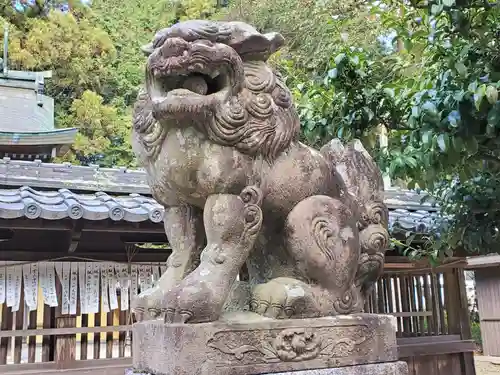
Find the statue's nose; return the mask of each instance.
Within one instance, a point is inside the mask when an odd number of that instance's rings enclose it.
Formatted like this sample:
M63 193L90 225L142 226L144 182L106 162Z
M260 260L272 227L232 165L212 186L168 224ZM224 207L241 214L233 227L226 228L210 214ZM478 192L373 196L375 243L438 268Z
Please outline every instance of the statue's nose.
M175 57L182 56L189 46L188 42L180 38L170 38L165 41L161 47L159 47L159 51L162 57L165 58Z

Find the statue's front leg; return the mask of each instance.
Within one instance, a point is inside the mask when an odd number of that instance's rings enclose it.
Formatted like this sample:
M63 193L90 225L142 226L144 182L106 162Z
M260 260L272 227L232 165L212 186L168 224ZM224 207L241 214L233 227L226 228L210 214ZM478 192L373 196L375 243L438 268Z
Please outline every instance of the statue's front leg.
M179 282L192 270L197 266L202 249L203 250L205 239L205 231L203 225L203 214L202 210L196 207L187 205L171 207L166 209L164 221L165 232L172 249L172 252L167 261L167 270L162 276L159 281L159 285L164 292L166 292L171 289Z
M207 238L207 244L201 255L200 265L165 296L166 310L166 322L170 323L201 322L215 321L219 318L226 300L241 268L253 247L262 225L262 212L260 208L261 196L260 190L252 187L244 190L241 196L222 194L210 196L207 200L204 211L204 221Z
M175 287L184 277L188 273L195 268L199 261L200 254L203 248L205 240L205 234L203 226L203 215L202 210L192 206L186 205L168 207L165 209L164 224L166 234L172 249L172 252L167 261L167 269L154 287L142 292L132 303L132 308L138 321L159 318L163 311L165 293Z

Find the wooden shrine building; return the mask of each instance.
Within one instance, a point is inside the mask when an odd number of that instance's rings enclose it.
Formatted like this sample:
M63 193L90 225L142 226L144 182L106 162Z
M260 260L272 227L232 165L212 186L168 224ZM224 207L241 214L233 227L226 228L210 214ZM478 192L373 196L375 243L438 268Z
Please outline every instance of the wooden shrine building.
M162 225L163 208L150 197L144 171L121 168L105 168L46 163L39 161L16 161L5 158L0 160L0 262L4 262L4 277L0 276L0 303L2 286L5 294L0 326L0 373L40 369L54 375L63 368L102 374L121 374L130 363L130 329L129 298L158 277L169 254L167 239ZM408 361L412 375L456 374L474 375L473 354L474 348L470 333L462 258L455 259L449 264L433 270L425 262L413 263L389 250L384 276L377 284L366 307L368 312L393 314L397 319L400 357ZM437 220L437 208L429 204L422 205L418 194L390 188L386 193L386 202L390 210L390 228L392 236L404 238L407 232L425 233ZM59 281L56 286L57 305L51 307L46 278L54 265ZM38 303L34 302L33 276L38 275ZM98 300L93 306L84 303L91 294Z
M0 61L0 157L7 157L18 160L32 160L39 159L45 161L49 161L58 155L63 154L74 141L77 132L76 128L62 129L54 129L54 99L44 94L45 80L52 77L52 72L33 72L9 70L7 55L7 40L8 30L5 30L4 39L4 57Z
M491 254L484 256L472 257L467 259L467 269L474 271L475 287L478 311L480 322L483 354L487 356L500 357L500 254Z
M0 76L0 374L17 375L34 372L47 375L64 374L122 375L131 364L130 299L158 279L170 254L163 226L164 209L151 197L144 171L121 168L104 168L51 163L52 159L72 144L77 129L54 129L53 100L43 94L44 79L50 78L50 72L20 72L8 70L6 48ZM472 353L474 345L471 340L462 259L457 259L439 268L430 268L426 262L413 263L393 251L388 251L384 276L378 281L366 306L366 312L390 314L397 318L399 357L408 362L411 375L475 375ZM429 204L422 205L417 194L390 188L386 193L386 203L390 210L390 230L393 237L404 239L406 233L425 234L437 221L437 208Z

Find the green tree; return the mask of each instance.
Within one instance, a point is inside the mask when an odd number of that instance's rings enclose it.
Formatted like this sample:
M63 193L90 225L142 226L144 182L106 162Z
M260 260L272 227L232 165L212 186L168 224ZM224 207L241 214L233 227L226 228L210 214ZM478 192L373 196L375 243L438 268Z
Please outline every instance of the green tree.
M67 114L62 121L64 127L75 127L79 129L75 143L72 145L70 153L65 156L65 160L108 165L121 165L132 166L134 159L130 145L128 141L130 132L130 115L121 115L115 107L104 104L102 97L90 90L84 92L80 98L74 100Z
M500 7L493 4L436 0L423 5L393 1L375 2L370 10L382 26L386 34L394 36L392 48L360 48L361 43L342 43L324 70L311 75L306 72L295 83L295 94L302 120L304 138L311 143L322 143L334 135L344 138L365 136L382 125L389 129L389 152L377 154L381 168L389 171L393 178L402 178L410 188L427 189L442 207L442 226L429 238L432 245L423 252L434 260L452 254L454 250L464 249L472 253L496 252L499 244L500 211L497 203L500 197L500 154L499 150L500 106L498 91L500 84L500 50L497 45L500 34ZM288 64L289 76L296 78L296 64Z
M127 108L104 104L101 95L109 90L114 83L108 67L116 57L116 50L109 35L100 27L93 22L90 9L75 2L74 6L70 3L68 11L63 11L55 4L49 7L40 2L28 7L23 11L4 5L3 21L9 23L9 65L11 69L36 70L53 70L53 78L47 82L48 95L54 97L56 104L56 127L76 127L81 130L70 152L61 159L79 163L98 162L104 165L119 162L127 164L132 163L131 150L124 153L118 150L125 147L129 136L127 132L130 127L130 115L127 119ZM96 157L102 154L107 156L100 159Z
M85 11L63 13L57 10L49 10L46 15L41 14L36 17L25 16L24 22L16 24L10 24L9 63L12 69L39 70L54 70L54 77L48 84L49 94L55 97L56 102L63 106L69 106L72 100L80 95L87 89L98 91L106 84L105 66L115 57L115 49L109 37L103 30L92 25L84 16Z
M130 0L126 1L114 0L93 0L92 5L92 19L94 24L105 30L111 39L117 56L105 66L112 83L102 94L106 101L115 101L126 107L130 107L135 100L139 86L143 83L145 58L141 50L141 46L151 41L154 35L159 29L168 27L180 20L192 18L208 18L216 11L216 2L211 0L186 0L181 2L176 0Z
M281 60L285 59L294 64L300 69L308 71L323 71L342 46L346 44L347 39L361 47L366 47L372 45L380 28L380 24L370 13L365 1L355 0L334 1L330 0L319 1L305 0L252 0L248 1L240 0L233 0L226 9L220 11L216 18L228 20L244 21L255 26L260 32L279 31L285 38L287 46L272 59L279 65Z
M394 175L409 178L409 187L419 186L430 191L442 206L443 222L433 239L431 257L439 258L461 248L471 253L498 252L500 213L497 201L500 196L500 151L500 104L497 91L500 87L500 50L497 45L500 34L500 7L486 2L439 0L423 6L415 3L404 8L404 17L385 17L385 24L397 30L399 36L404 40L408 55L414 54L406 61L412 63L413 74L403 75L398 84L398 92L404 99L402 122L393 127L391 147L403 157L413 157L417 162L412 165L402 163L393 156L387 161Z
M140 47L151 40L157 30L171 25L181 19L209 17L216 11L216 2L209 0L167 1L137 1L95 0L90 9L78 0L22 3L21 7L13 7L13 2L2 0L0 4L0 22L9 22L10 30L9 61L11 69L40 70L53 70L53 78L47 84L48 94L54 97L56 104L56 127L76 127L80 129L76 142L61 160L84 164L97 163L104 166L119 165L133 166L134 162L129 141L131 120L131 109L144 75L143 66L145 59Z

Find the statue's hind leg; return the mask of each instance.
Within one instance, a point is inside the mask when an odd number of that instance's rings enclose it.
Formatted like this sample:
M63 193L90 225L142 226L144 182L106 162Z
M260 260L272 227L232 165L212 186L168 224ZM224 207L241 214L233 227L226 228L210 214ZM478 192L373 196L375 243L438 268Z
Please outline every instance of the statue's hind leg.
M252 299L252 310L267 316L276 318L328 316L356 312L361 310L359 288L354 284L360 256L360 242L356 219L350 209L339 200L326 196L319 195L310 197L298 203L290 213L285 224L285 243L288 251L295 262L298 273L302 280L287 278L277 278L255 288Z

